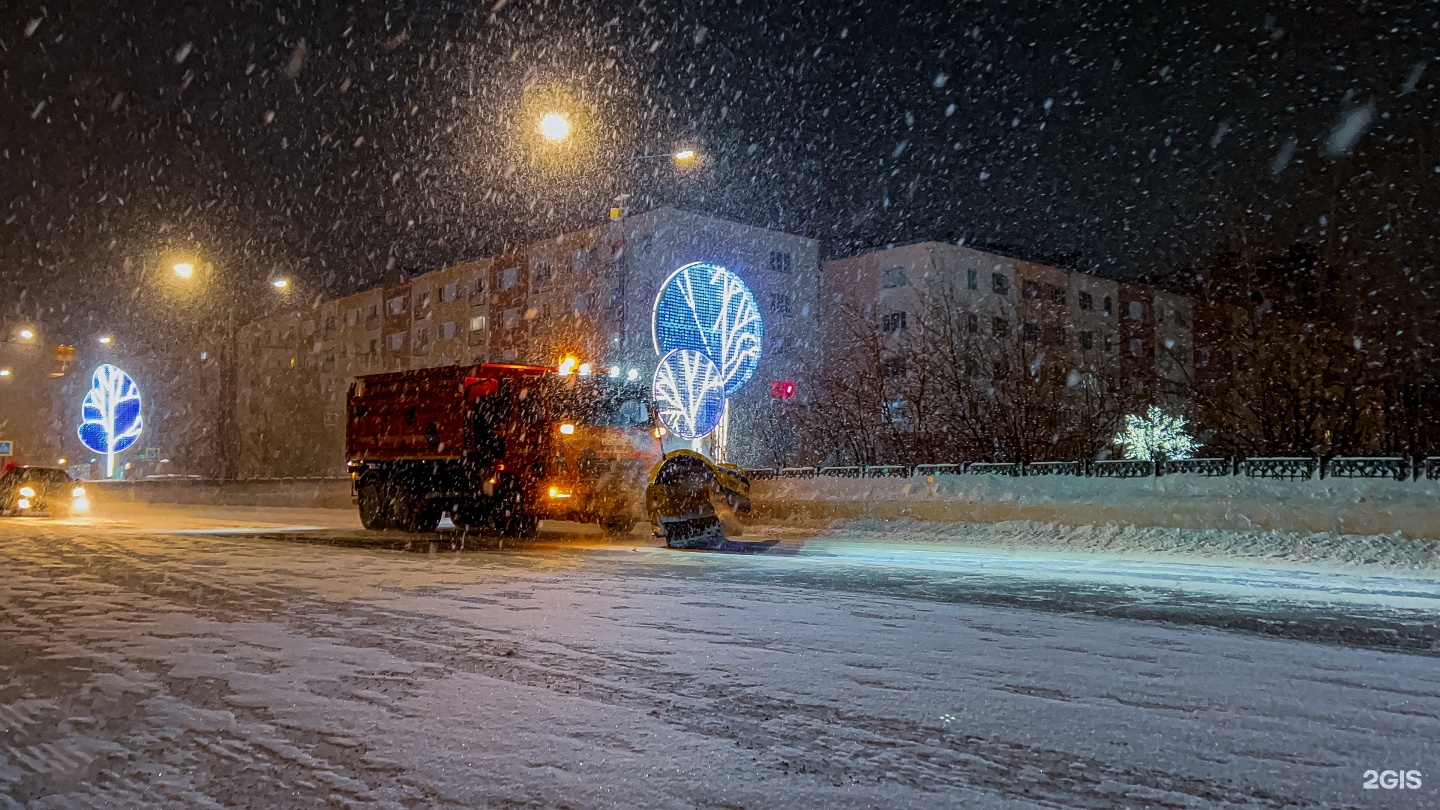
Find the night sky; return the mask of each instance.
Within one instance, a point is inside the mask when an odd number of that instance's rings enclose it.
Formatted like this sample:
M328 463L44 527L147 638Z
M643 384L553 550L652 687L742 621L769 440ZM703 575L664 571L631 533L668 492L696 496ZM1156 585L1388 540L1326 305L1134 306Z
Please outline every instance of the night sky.
M613 195L628 192L636 209L668 204L824 239L826 255L921 239L957 241L1119 278L1142 277L1177 283L1225 237L1242 237L1268 250L1308 240L1353 263L1383 260L1432 285L1440 248L1440 3L1094 3L464 2L323 3L11 0L0 13L0 207L0 267L9 314L37 315L70 339L153 316L144 281L170 250L203 254L242 288L287 273L307 295L335 295L600 221ZM556 107L573 114L578 135L558 151L533 135L536 112ZM682 173L663 161L630 158L695 146L705 163Z

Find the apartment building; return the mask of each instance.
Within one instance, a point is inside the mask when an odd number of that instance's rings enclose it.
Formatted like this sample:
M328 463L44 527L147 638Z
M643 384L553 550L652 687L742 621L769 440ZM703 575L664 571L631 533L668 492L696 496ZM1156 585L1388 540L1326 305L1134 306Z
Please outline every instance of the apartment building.
M818 243L811 239L663 207L511 249L498 255L421 274L410 279L249 324L241 329L237 428L243 438L238 467L241 477L333 475L343 472L344 401L352 379L363 374L488 360L552 365L569 355L599 370L618 368L648 381L657 362L651 331L651 312L662 283L682 265L701 260L723 265L741 276L756 295L765 324L765 346L755 379L731 399L731 458L745 460L754 426L773 421L772 382L785 382L797 398L805 397L822 358Z
M945 243L922 242L825 262L823 272L828 315L828 344L834 347L853 345L859 332L877 331L883 374L903 376L926 341L944 340L959 348L969 377L999 376L1011 353L1046 373L1073 384L1070 373L1112 379L1136 394L1160 401L1183 400L1194 371L1193 306L1187 297Z

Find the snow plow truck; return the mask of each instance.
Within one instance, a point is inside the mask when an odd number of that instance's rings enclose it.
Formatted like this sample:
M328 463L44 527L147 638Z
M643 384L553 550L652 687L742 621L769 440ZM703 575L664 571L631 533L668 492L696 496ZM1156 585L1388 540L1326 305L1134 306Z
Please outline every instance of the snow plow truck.
M743 513L749 509L748 482L740 469L715 463L689 450L662 453L664 428L658 420L644 384L603 375L566 374L553 367L486 363L469 366L451 366L364 376L352 383L348 396L345 447L353 494L364 528L430 532L446 514L457 527L519 538L533 535L541 518L598 523L608 534L625 535L645 516L672 547L697 548L724 538L715 506Z

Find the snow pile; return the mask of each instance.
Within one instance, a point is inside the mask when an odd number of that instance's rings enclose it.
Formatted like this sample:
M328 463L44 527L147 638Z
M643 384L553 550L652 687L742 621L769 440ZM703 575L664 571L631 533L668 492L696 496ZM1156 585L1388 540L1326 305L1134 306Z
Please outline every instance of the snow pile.
M1028 521L1075 526L1115 524L1143 527L1369 535L1393 534L1413 539L1440 539L1440 485L1433 481L1398 482L1386 479L1338 479L1295 481L1178 475L1140 479L1120 479L1055 476L1018 478L976 475L944 475L925 478L826 478L762 480L753 483L752 495L759 518L863 518L974 523Z

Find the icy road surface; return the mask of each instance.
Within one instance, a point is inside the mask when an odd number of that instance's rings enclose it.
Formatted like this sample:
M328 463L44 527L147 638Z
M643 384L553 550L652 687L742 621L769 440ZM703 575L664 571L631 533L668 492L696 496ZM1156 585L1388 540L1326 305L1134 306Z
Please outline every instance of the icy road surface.
M660 551L638 534L626 543L605 543L597 534L548 534L537 542L453 553L404 553L399 535L364 535L338 512L130 507L101 520L0 520L0 807L991 807L1436 806L1440 801L1440 643L1440 583L1425 576L1072 554L878 542L873 531L808 537L787 529L782 546L760 556ZM1363 790L1366 769L1421 770L1420 790Z

